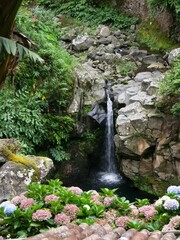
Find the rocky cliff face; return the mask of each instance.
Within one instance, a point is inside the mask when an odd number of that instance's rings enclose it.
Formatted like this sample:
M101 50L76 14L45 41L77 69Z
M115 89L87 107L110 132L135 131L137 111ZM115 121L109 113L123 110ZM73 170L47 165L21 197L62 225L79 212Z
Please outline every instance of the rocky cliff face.
M147 4L147 0L139 0L135 1L129 0L122 0L124 1L118 0L114 0L113 3L117 8L128 14L134 15L138 16L143 20L150 18L151 14L151 12ZM161 26L162 30L168 33L170 33L170 29L172 28L173 24L173 14L164 9L159 9L156 14L155 17L155 18Z
M152 193L161 194L169 185L176 184L180 181L180 145L178 142L180 138L179 129L179 121L171 116L161 113L156 110L155 104L158 98L158 81L164 77L165 72L169 67L160 55L156 54L150 54L145 50L140 48L138 44L135 40L134 28L131 26L131 33L126 33L120 30L112 32L107 26L100 26L92 36L82 35L71 37L71 33L64 38L65 45L69 52L77 56L84 56L81 64L75 69L76 75L76 85L74 93L74 99L69 109L69 113L77 113L81 111L82 107L87 106L91 107L104 101L105 97L105 91L104 89L106 81L110 81L112 86L114 103L114 109L116 117L116 134L114 139L116 147L116 154L119 161L119 169L141 189Z

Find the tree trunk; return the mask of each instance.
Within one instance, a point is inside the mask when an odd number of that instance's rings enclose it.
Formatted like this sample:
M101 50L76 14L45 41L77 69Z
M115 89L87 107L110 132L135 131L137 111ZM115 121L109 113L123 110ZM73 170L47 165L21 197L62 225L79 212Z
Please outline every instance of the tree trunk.
M1 0L0 5L0 36L7 38L10 38L12 31L12 30L14 23L15 18L18 10L22 2L22 0ZM3 83L8 69L8 65L10 60L10 56L8 54L4 54L1 50L0 55L0 88L1 88Z

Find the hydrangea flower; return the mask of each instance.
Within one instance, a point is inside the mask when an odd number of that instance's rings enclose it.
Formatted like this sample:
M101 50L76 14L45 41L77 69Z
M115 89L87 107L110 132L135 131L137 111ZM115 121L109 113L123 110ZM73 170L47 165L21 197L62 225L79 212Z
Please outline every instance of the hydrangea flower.
M163 226L162 231L162 232L166 232L174 230L174 228L172 224L167 224Z
M53 201L57 201L59 198L59 197L53 194L49 194L51 195L47 195L45 198L45 203L47 204Z
M4 210L4 214L8 215L14 213L14 212L17 208L17 206L11 203L5 207Z
M144 215L147 220L151 220L154 215L158 213L154 206L152 205L145 205L139 208L139 213Z
M73 204L69 204L65 206L63 210L68 216L72 219L76 218L76 216L80 209L75 205Z
M110 210L104 213L105 218L108 223L111 224L114 222L117 216L117 211L113 209Z
M117 218L116 217L115 223L117 227L126 227L129 221L130 223L131 219L127 216L122 216Z
M13 204L9 201L4 201L6 202L3 202L0 204L0 208L8 206L9 204Z
M24 199L28 199L23 195L19 195L21 196L16 196L12 198L11 202L16 205L21 204L21 201L26 200Z
M163 205L166 210L177 210L179 207L179 202L175 199L168 199L170 200L166 200Z
M78 187L73 186L69 188L70 191L76 195L81 195L83 192L83 190Z
M55 223L61 225L65 225L69 223L70 221L70 217L64 213L60 213L55 216L54 221Z
M172 185L171 187L170 185L167 189L167 193L171 193L178 194L180 193L179 191L179 187Z
M112 204L116 198L114 197L105 197L104 200L103 204L106 206L108 206L112 205Z
M135 205L131 205L130 208L131 210L130 215L135 216L137 216L139 214L139 210L138 209Z
M93 195L100 196L98 192L95 190L91 190L87 191L87 193L91 193Z
M14 213L14 212L17 208L14 204L9 201L6 201L0 204L0 208L4 208L4 214L8 215L9 214Z
M180 216L178 215L173 217L172 217L169 223L170 224L172 224L175 229L179 227L180 227Z
M171 198L170 197L165 195L165 196L162 197L155 202L154 205L156 207L163 205L163 204L166 200L170 200Z
M0 238L0 240L3 240L4 239L1 235Z
M37 212L33 213L32 218L33 221L42 221L50 219L52 216L51 212L49 211L51 210L46 209L48 210L37 210L35 211Z
M22 200L20 205L20 209L25 209L32 206L34 203L34 199L32 198L27 198Z

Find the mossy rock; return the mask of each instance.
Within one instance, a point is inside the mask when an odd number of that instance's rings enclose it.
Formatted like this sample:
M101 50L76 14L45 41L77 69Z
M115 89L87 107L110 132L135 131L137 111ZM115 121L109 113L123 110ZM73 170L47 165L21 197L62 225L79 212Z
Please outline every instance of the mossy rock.
M177 48L177 45L175 41L169 38L168 39L167 33L163 32L160 26L156 20L152 18L142 22L137 29L137 39L141 44L145 44L148 47L153 51L159 51L164 52L169 51L175 48Z

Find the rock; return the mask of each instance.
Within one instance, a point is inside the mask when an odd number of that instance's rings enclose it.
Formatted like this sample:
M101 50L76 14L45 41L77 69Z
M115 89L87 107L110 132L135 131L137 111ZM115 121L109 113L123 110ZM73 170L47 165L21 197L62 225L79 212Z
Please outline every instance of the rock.
M180 48L175 48L177 49L173 49L169 54L168 59L169 64L172 64L175 58L179 55L180 55Z
M133 58L137 60L141 59L145 56L147 55L147 51L145 50L132 49L130 53L130 54Z
M110 27L105 26L101 26L99 30L99 35L102 37L108 37L111 33L110 29L108 28Z
M172 155L173 158L180 159L180 143L174 143L170 145L170 147Z
M66 42L70 42L75 38L77 37L77 30L75 29L71 29L68 33L62 36L61 39Z
M145 56L142 58L142 62L145 64L150 65L148 64L156 63L158 60L158 55L153 54L151 55Z
M87 35L83 35L85 36L78 36L77 38L73 39L72 44L73 49L78 52L84 51L87 50L93 45L94 41L94 40Z
M141 72L137 74L134 79L135 79L136 82L141 82L145 79L149 79L152 78L152 73L150 72Z
M163 63L158 63L160 62L154 63L155 62L152 63L146 68L151 69L162 69L166 68Z
M27 186L32 182L42 181L47 175L53 167L53 163L51 159L44 157L26 156L27 161L31 161L32 159L36 162L37 166L37 169L34 169L34 168L19 162L7 161L0 169L0 201L7 199L11 196L15 196L20 194L26 191Z

